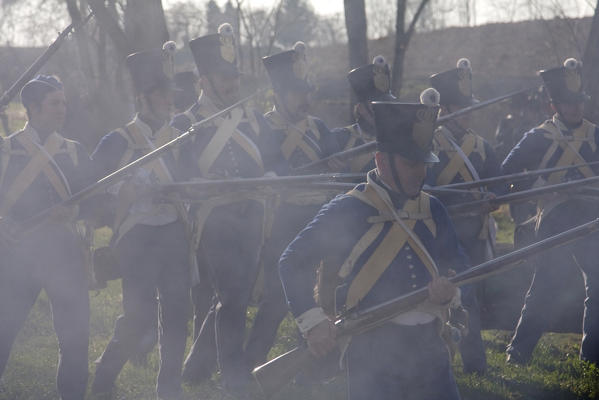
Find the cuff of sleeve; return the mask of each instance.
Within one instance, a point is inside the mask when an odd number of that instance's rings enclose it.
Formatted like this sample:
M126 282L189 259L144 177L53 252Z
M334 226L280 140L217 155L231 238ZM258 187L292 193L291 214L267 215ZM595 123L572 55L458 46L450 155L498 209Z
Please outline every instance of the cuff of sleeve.
M304 334L324 320L328 319L322 308L318 307L308 310L295 319L298 326L302 334Z

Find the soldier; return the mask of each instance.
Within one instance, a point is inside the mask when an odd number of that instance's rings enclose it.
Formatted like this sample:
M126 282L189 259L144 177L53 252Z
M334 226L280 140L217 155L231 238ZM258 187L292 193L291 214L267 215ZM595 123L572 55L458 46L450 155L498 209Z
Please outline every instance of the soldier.
M390 93L390 69L384 57L380 55L374 58L372 63L354 69L349 72L347 78L356 96L358 101L354 108L353 113L356 122L348 127L332 129L332 132L338 136L342 150L346 150L373 140L375 136L374 117L370 101L393 101L397 99ZM357 173L370 171L375 167L373 155L369 153L356 157L348 162L349 171Z
M513 363L527 363L542 333L549 328L552 317L563 312L564 294L561 285L565 277L573 273L572 269L577 267L582 270L585 283L586 293L582 340L580 358L595 363L599 363L599 326L596 293L599 277L596 264L598 255L595 236L570 246L550 250L540 255L536 261L537 267L527 295L515 333L507 349L507 361ZM540 75L548 92L555 115L550 119L528 132L509 154L502 164L502 172L508 174L522 171L572 165L599 160L597 145L599 141L599 128L583 118L585 95L583 89L581 73L581 63L572 58L565 61L563 66L541 71ZM543 239L595 218L599 215L597 201L569 193L563 196L557 196L538 202L537 227L537 239ZM570 180L595 176L597 171L589 166L550 174L539 178L534 185L555 184Z
M444 206L435 198L421 191L426 174L426 165L439 161L432 151L432 137L439 106L418 104L375 102L373 106L377 130L376 169L368 173L367 181L346 194L340 195L324 206L313 220L302 230L285 251L280 260L280 273L289 307L314 356L323 356L335 346L335 326L315 300L313 294L315 268L322 262L340 278L335 294L338 313L345 310L362 310L423 287L429 287L429 301L423 306L400 315L385 325L352 338L346 351L349 399L460 399L452 373L447 347L439 335L440 315L458 302L459 292L444 276L464 269L467 262Z
M160 365L156 389L159 398L178 398L182 393L180 376L186 341L189 279L188 238L186 234L186 212L182 204L156 201L150 198L136 196L145 185L156 183L167 183L182 177L179 148L175 148L161 157L137 170L131 178L112 188L110 192L116 192L116 209L113 227L113 244L116 258L122 271L123 313L116 322L113 336L97 363L92 390L93 394L109 396L120 371L128 359L135 354L144 335L156 328L156 295L159 300L159 321ZM101 140L91 158L104 176L175 138L179 133L168 125L173 99L172 87L174 42L167 42L162 49L154 49L128 55L127 62L135 92L137 113L132 121L125 126L110 133Z
M56 77L39 75L25 85L21 92L21 99L27 113L28 121L24 129L4 139L0 160L0 203L1 227L5 241L0 272L0 376L5 368L13 342L41 290L45 290L52 306L52 316L60 351L57 378L58 393L62 400L84 398L88 376L89 309L88 278L81 241L77 236L74 221L77 211L62 209L52 218L24 236L12 237L11 227L18 228L18 224L51 206L61 202L91 183L89 156L79 143L66 139L58 133L65 122L66 104L62 83Z
M268 151L274 171L279 175L288 175L295 168L320 159L338 151L339 147L336 139L321 120L308 114L310 107L310 95L313 90L307 79L307 62L304 43L298 41L293 49L263 58L263 62L271 81L274 91L274 109L265 115L274 132ZM274 198L269 208L271 214L267 216L265 242L262 254L262 260L264 275L264 284L259 306L246 347L246 354L249 363L253 366L263 363L274 342L279 324L287 314L287 307L277 271L278 259L287 245L310 219L327 199L322 193L300 193L294 197ZM337 169L339 165L332 165L332 169Z
M429 170L426 182L432 186L471 181L497 176L500 168L492 148L489 143L470 128L470 120L468 116L462 116L446 123L436 130L434 140L435 152L441 161ZM441 113L446 114L455 112L476 102L472 93L472 73L470 61L464 58L458 61L456 68L431 76L430 83L441 94ZM476 265L492 258L493 239L489 229L494 225L487 212L472 216L463 216L453 219L458 236L472 263ZM460 347L465 373L484 373L486 369L486 359L480 332L480 313L478 304L465 304L469 314L469 333L462 339ZM440 200L446 205L458 203L480 197L479 190L462 194L454 194L439 196Z
M253 381L250 372L252 367L245 362L243 348L247 309L258 272L259 251L262 245L264 204L259 196L244 196L234 193L215 197L200 203L193 209L195 220L194 244L197 248L198 265L211 280L215 291L217 307L211 309L205 319L185 364L185 376L196 382L210 377L213 365L209 356L214 347L213 340L215 330L218 362L225 389L239 396L245 395L246 389ZM268 125L261 114L244 104L234 109L224 117L218 118L209 124L200 126L190 146L192 164L188 166L190 176L206 179L256 178L264 175L265 167L260 147L262 138L270 135ZM181 129L240 101L240 74L237 67L234 34L230 24L226 23L218 27L218 32L191 40L189 44L199 72L202 91L198 100L188 111L173 119L173 126ZM198 306L198 297L193 295L197 313L205 302L205 298ZM213 290L206 289L209 296Z

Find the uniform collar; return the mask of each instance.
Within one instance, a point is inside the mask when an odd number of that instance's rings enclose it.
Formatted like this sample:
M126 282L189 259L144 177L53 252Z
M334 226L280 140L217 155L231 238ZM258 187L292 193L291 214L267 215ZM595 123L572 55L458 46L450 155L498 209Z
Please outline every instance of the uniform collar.
M584 118L578 125L570 127L569 127L559 118L559 114L555 113L552 118L552 120L555 126L561 131L566 134L570 134L575 130L579 128L583 125L584 121Z
M383 189L389 197L392 203L397 209L401 209L405 204L408 199L403 193L395 191L381 179L376 169L372 169L367 175L367 180L368 184L374 185Z
M197 101L202 111L203 112L209 115L215 114L216 113L220 111L220 110L204 91L202 91L199 96L198 101Z
M29 137L32 141L38 144L42 145L47 141L50 136L54 135L58 135L58 133L57 132L53 132L48 135L43 142L38 131L37 131L28 121L23 129L22 133Z
M160 126L157 124L152 123L143 119L143 118L138 112L134 118L133 123L141 129L143 134L147 137L152 138L154 137L156 133L163 129L167 125L166 123Z

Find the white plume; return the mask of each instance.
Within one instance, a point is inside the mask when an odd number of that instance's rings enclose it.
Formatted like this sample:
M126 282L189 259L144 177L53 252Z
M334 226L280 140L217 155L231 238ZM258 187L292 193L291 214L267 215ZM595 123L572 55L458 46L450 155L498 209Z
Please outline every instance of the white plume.
M579 65L583 64L576 59L574 58L569 58L564 61L564 67L568 69L576 69Z
M174 54L177 48L176 43L173 41L168 41L164 43L162 48L163 50L164 51L170 54Z
M306 46L304 42L300 41L299 41L294 44L293 49L296 52L300 54L304 54L306 49Z
M457 68L463 69L467 69L471 70L472 69L470 60L467 58L460 58L456 64Z
M381 66L385 66L387 63L386 59L381 55L376 55L378 56L374 57L372 62L374 65Z
M233 28L231 24L229 23L222 23L218 28L218 34L224 36L233 36L234 34Z
M420 102L425 105L431 106L435 106L439 105L440 101L440 94L436 89L432 88L428 88L421 92L420 97Z

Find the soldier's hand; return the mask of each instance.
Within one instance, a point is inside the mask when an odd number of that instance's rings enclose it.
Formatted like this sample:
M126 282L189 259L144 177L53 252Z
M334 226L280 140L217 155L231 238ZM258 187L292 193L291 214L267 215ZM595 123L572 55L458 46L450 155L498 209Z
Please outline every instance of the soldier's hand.
M492 200L496 199L497 196L492 192L486 192L485 195L485 200L491 201L490 202L486 204L483 210L483 213L490 213L499 209L499 205L496 204L491 202Z
M309 350L317 358L323 357L334 349L336 345L336 331L337 329L333 322L327 319L315 326L305 334Z
M429 296L429 300L433 303L441 305L445 305L450 303L456 293L456 286L445 277L439 277L433 279L428 285Z

